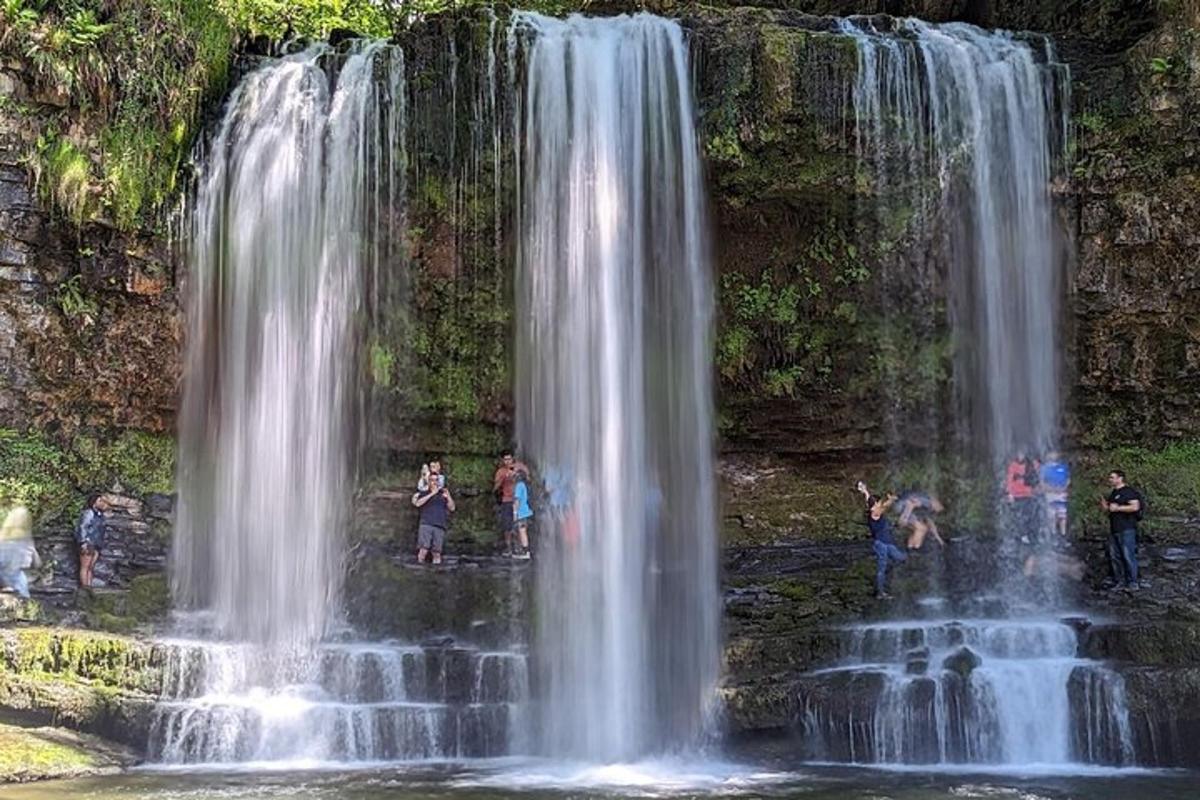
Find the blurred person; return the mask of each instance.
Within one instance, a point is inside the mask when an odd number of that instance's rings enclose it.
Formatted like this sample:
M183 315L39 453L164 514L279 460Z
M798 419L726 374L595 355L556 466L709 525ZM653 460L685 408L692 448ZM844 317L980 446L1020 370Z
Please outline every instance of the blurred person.
M1050 451L1039 471L1041 492L1045 503L1045 510L1056 534L1064 540L1068 534L1068 508L1070 477L1070 468L1057 451Z
M579 521L575 503L572 472L552 466L546 470L544 480L547 495L548 513L551 521L561 533L562 539L569 545L574 546L579 540Z
M23 504L17 504L7 514L0 529L0 584L12 590L23 599L30 599L28 575L24 571L28 569L39 569L42 563L32 537L33 522L31 513Z
M1023 542L1029 543L1031 537L1036 537L1041 529L1037 495L1040 464L1021 449L1007 465L1005 477L1005 497L1011 508L1013 521L1017 528L1017 533Z
M900 526L910 531L906 548L910 550L920 550L926 537L931 534L940 546L944 546L945 542L940 535L934 516L944 511L944 506L937 497L921 491L910 491L901 495L896 504L900 512L899 521Z

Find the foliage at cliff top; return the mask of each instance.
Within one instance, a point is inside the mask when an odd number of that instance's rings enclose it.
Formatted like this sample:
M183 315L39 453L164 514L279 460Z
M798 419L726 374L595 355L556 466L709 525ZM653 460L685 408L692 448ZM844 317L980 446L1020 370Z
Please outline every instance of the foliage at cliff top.
M107 489L118 483L127 490L137 493L170 492L173 482L175 447L171 437L135 431L127 431L114 440L103 441L87 436L75 436L68 445L62 445L44 434L0 428L0 513L18 503L28 506L41 523L62 515L77 512L84 493L91 490Z
M324 38L337 29L383 38L417 18L452 10L490 4L475 0L0 0L0 54L10 68L17 64L31 83L29 92L0 97L0 110L30 117L39 132L30 160L45 200L77 224L96 219L129 230L161 220L161 212L175 194L182 166L189 152L203 112L227 87L231 63L241 41L262 36L272 41ZM530 5L553 12L582 7L586 2L536 0Z
M4 0L0 10L0 53L11 63L22 65L34 105L14 109L28 114L39 133L31 162L43 193L55 207L78 223L91 218L107 219L124 228L132 228L162 206L174 188L176 174L189 145L203 100L221 89L227 77L234 36L224 17L201 0L126 0L117 4L100 0Z
M79 224L91 219L106 220L127 231L155 220L175 192L181 165L189 152L204 106L224 92L239 39L249 36L321 37L337 27L371 35L387 35L390 29L387 7L364 0L121 0L0 0L0 53L10 65L18 64L30 84L28 98L17 95L4 98L6 111L27 115L39 131L30 161L44 196L53 207Z

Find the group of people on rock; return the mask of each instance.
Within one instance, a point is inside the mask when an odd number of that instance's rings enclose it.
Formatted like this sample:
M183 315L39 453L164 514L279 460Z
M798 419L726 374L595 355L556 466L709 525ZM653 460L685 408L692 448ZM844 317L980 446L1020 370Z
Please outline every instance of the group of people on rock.
M520 560L530 560L529 532L534 515L530 502L530 471L526 465L515 459L512 452L506 450L502 455L493 477L492 490L496 499L496 516L498 530L504 541L503 557ZM417 562L424 564L428 557L433 565L438 565L442 562L450 516L457 508L447 484L440 460L433 460L422 466L416 490L411 499L412 504L419 509L417 540Z
M1023 561L1023 572L1028 577L1047 570L1081 580L1085 571L1084 563L1067 552L1071 469L1058 451L1049 451L1041 461L1023 451L1016 453L1006 466L1003 487L1004 505L1000 516L1001 534L1008 533L1029 549ZM881 496L872 493L861 480L854 487L865 498L865 516L876 564L875 597L888 600L887 575L892 564L907 561L906 551L920 550L930 534L939 545L944 545L934 517L945 509L936 496L918 491ZM1139 492L1127 484L1124 471L1114 469L1108 474L1109 492L1100 496L1100 508L1108 515L1110 530L1106 548L1109 571L1104 587L1134 590L1140 588L1137 555L1138 523L1144 516L1147 502ZM899 511L898 523L908 534L904 549L897 545L893 526L886 515L894 508Z
M43 562L33 539L33 515L23 502L0 501L0 506L9 508L0 527L0 588L8 589L23 599L30 599L30 585L29 572L41 570ZM80 587L90 589L95 585L94 568L105 546L106 523L104 514L105 508L101 494L91 494L86 500L84 509L74 531L79 561L78 579Z

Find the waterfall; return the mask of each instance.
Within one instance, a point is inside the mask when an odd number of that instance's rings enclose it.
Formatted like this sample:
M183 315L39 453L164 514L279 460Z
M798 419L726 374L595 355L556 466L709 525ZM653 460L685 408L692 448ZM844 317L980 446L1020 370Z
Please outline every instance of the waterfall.
M679 24L644 14L631 17L556 20L529 13L514 13L510 28L509 60L524 67L516 132L518 197L516 426L522 452L543 473L553 506L539 523L538 636L542 749L552 755L615 761L690 745L702 734L717 675L719 654L712 398L710 263L704 224L704 190L685 42Z
M994 467L1021 448L1038 454L1054 447L1059 437L1061 351L1060 310L1063 287L1063 238L1056 225L1050 190L1055 171L1065 159L1069 81L1047 42L1003 32L986 32L966 24L930 25L918 20L841 19L839 30L855 39L859 59L853 95L859 156L871 170L881 207L907 208L947 259L948 311L955 347L955 380L967 448Z
M518 748L529 689L525 654L451 646L418 646L393 643L324 643L300 658L282 658L274 651L242 643L167 641L162 697L153 712L149 751L150 759L166 763L232 763L298 761L325 763L369 762L499 756Z
M360 400L358 315L362 311L365 279L376 268L368 222L397 200L391 190L396 129L403 123L390 100L404 75L400 50L376 43L361 45L343 62L324 44L263 67L247 76L233 93L201 173L192 216L188 286L188 334L180 425L179 512L171 568L177 606L210 611L215 631L225 637L292 647L321 638L337 613L341 571L341 543L351 494ZM392 77L381 84L374 76L379 65Z
M515 745L528 682L523 651L485 652L461 646L330 641L338 620L342 557L364 401L360 386L364 317L378 312L364 301L389 282L403 216L406 113L403 53L384 42L357 43L345 54L323 44L266 65L246 76L231 96L202 169L192 216L189 327L180 441L180 505L172 571L176 604L201 613L203 640L168 643L163 696L154 710L150 757L172 764L294 760L334 762L499 755Z
M1124 765L1132 762L1132 738L1120 675L1098 663L1077 657L1077 635L1071 626L1056 621L966 620L937 620L888 623L851 628L841 632L846 657L840 665L806 675L800 690L800 723L808 756L817 760L891 764L964 764L1063 765L1075 763Z
M1065 156L1066 71L1045 41L958 24L941 25L879 17L840 20L836 27L857 45L857 66L852 92L858 155L873 183L873 201L868 204L878 226L902 217L912 230L917 262L945 271L944 278L913 281L911 263L881 261L885 314L932 317L943 299L953 341L960 444L988 481L997 484L996 469L1021 449L1035 456L1056 447L1060 432L1060 374L1064 247L1050 191ZM1129 719L1120 674L1077 656L1077 635L1068 623L1022 618L1013 611L1023 602L1054 606L1056 577L1039 578L1039 594L1013 565L1032 552L1042 558L1052 546L1038 544L1034 521L1017 525L1001 512L988 560L971 575L975 596L994 589L1011 619L908 620L857 627L843 632L843 663L811 673L801 682L799 718L809 758L859 763L1032 765L1127 764L1133 759ZM925 402L926 439L937 435L937 413ZM921 381L916 365L901 364L896 381ZM894 447L897 431L908 423L890 421ZM921 290L938 292L945 285L945 296L917 296Z

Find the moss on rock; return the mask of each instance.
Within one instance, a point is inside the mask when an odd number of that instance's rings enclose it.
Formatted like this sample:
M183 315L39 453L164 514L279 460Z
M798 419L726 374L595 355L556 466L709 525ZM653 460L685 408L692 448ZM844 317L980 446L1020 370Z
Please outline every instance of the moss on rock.
M57 729L30 729L0 724L0 783L19 782L49 778L73 777L92 773L105 766L115 765L113 761L97 751L80 737Z
M37 680L53 680L95 687L157 694L160 680L160 657L152 646L136 639L80 630L31 627L0 631L0 654L8 675Z

